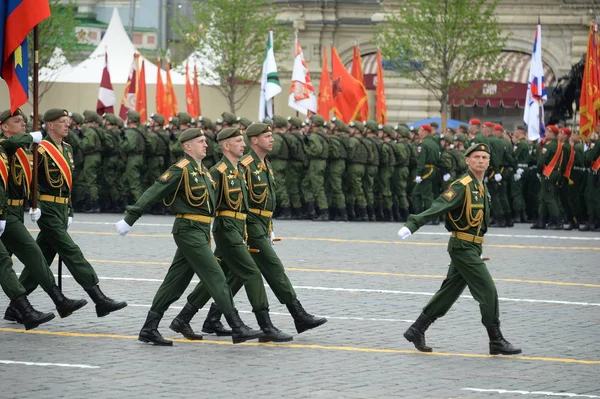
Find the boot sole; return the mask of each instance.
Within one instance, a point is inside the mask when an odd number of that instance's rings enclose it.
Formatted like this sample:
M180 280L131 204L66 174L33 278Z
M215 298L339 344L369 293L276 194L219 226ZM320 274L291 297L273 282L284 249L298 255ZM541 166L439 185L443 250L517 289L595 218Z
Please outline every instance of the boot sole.
M249 337L239 338L232 338L232 340L233 344L237 344L245 342L250 340L259 339L259 340L262 339L262 332L259 334L257 334Z
M230 332L225 333L223 332L218 332L211 329L204 328L203 327L201 331L207 334L213 334L217 336L232 336L232 333Z
M259 343L279 342L289 342L293 340L293 337L286 338L282 339L277 339L270 337L264 336L266 337L263 337L259 338Z
M97 317L103 317L108 315L113 312L120 310L126 307L127 305L127 303L125 301L124 303L110 310L105 310L99 311L97 307L96 309Z
M86 300L82 300L85 301L80 305L77 306L72 309L68 310L68 311L56 309L59 315L61 318L65 318L69 316L76 311L84 307L88 303Z
M23 324L23 323L22 319L13 318L13 317L4 315L4 320L5 320L17 323L18 324Z
M417 350L423 352L428 352L426 353L432 352L432 348L421 348L417 347L414 341L414 338L412 334L409 334L409 332L405 332L403 335L405 339L413 344Z
M40 325L45 323L55 318L55 315L52 313L46 317L40 320L33 323L29 323L25 322L24 325L26 330L29 330L34 329Z
M194 334L195 335L190 335L183 332L182 329L172 323L171 324L169 327L171 330L175 332L183 335L186 339L191 340L203 340L203 336Z
M308 326L303 325L301 329L297 324L296 327L297 333L299 334L309 330L312 329L316 328L324 324L329 320L325 319L324 321Z
M138 340L144 343L150 343L156 346L173 346L173 342L163 343L159 343L146 338L140 337L138 337Z
M490 351L490 355L515 355L523 353L521 352L523 351L519 349L517 352L517 350L513 351Z

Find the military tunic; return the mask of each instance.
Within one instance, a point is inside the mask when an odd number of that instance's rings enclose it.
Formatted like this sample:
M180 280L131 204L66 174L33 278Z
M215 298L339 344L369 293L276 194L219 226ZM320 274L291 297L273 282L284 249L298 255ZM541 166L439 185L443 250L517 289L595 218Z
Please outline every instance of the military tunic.
M524 188L528 172L528 163L530 156L529 147L526 139L522 138L513 146L513 157L516 164L516 168L515 172L522 169L520 181L514 181L511 187L511 198L512 210L519 215L525 211Z
M349 139L348 150L348 156L346 168L347 180L347 189L345 197L348 208L354 210L354 207L361 208L366 208L367 203L363 189L363 181L365 173L365 166L368 161L368 148L363 144L362 140L356 137L352 137Z
M272 161L274 175L278 183L276 187L278 205L278 208L283 209L290 208L290 201L286 186L286 178L289 153L289 149L287 143L283 137L284 133L274 133L273 136L274 141L272 150L269 157ZM249 144L246 148L250 148Z
M432 204L434 197L434 181L438 171L437 166L440 154L440 149L431 136L425 136L417 148L418 156L418 162L416 170L416 176L420 176L422 179L421 183L416 184L413 193L413 205L416 213L428 209Z
M308 156L309 162L307 172L302 182L302 191L305 202L315 204L322 212L328 210L328 202L325 193L325 171L329 154L329 146L326 136L321 132L314 132L305 137L305 152Z
M561 165L562 151L557 154L559 145L558 139L546 140L538 158L537 171L540 177L541 185L538 198L539 202L539 217L542 218L549 215L551 223L558 224L560 215L558 204L558 200L557 185L561 176L560 169ZM551 164L555 159L556 154L558 161L552 166Z
M86 126L83 131L83 137L80 143L81 148L84 155L84 159L82 177L85 191L87 195L87 199L95 206L100 198L100 182L102 175L102 140L100 136L104 134L98 126Z

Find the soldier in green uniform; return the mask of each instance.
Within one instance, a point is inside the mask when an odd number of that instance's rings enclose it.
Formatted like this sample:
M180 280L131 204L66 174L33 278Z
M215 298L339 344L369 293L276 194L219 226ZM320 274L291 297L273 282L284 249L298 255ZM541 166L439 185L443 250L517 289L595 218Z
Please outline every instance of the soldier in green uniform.
M253 123L246 131L252 149L240 159L240 165L244 168L248 191L248 213L246 222L247 226L247 245L253 249L251 256L269 285L281 303L286 305L294 320L298 334L326 323L326 318L318 318L306 312L297 298L295 291L285 272L283 265L273 247L274 234L272 216L276 200L275 186L278 184L271 165L264 157L272 150L273 141L271 127L263 123ZM215 313L215 305L213 304L205 322L203 331L215 331L214 325L219 315ZM235 297L243 285L242 280L229 270L228 282ZM199 307L204 305L209 299L208 293L204 292L201 298L195 298L195 305ZM216 331L220 330L218 322Z
M597 200L600 198L600 144L598 141L598 133L592 133L590 136L590 143L588 148L584 155L584 162L586 167L587 175L585 190L585 200L587 207L587 224L579 229L581 231L600 231L600 201Z
M170 117L168 121L168 128L167 126L170 142L169 146L170 160L172 163L182 158L184 154L181 145L179 141L179 136L180 132L179 127L179 119L176 117Z
M102 317L127 306L127 302L117 302L107 297L100 289L97 276L92 266L84 257L79 247L75 244L67 231L72 222L73 212L70 202L70 196L72 188L72 178L73 156L71 147L62 140L67 136L70 122L68 111L59 109L50 109L44 114L44 118L48 134L41 143L38 149L39 154L38 171L39 202L42 213L37 223L40 230L36 240L49 266L58 254L78 284L84 288L96 305L96 312L98 317ZM29 294L38 286L38 281L29 269L25 267L19 279Z
M558 189L559 200L565 215L566 220L568 224L567 230L578 229L578 220L575 216L575 209L572 208L570 197L570 186L575 184L571 178L575 160L575 149L570 142L570 137L572 133L570 129L565 127L560 127L559 129L558 140L562 142L563 146L563 150L561 172L561 177L559 178Z
M244 151L245 143L240 128L223 128L218 135L219 143L225 156L214 166L210 172L215 185L216 211L213 226L213 234L216 244L215 256L221 259L221 265L226 275L230 273L242 282L259 325L264 334L260 339L264 342L274 341L279 342L290 341L294 337L279 330L272 324L269 314L269 305L260 270L249 253L258 249L249 247L246 222L249 209L247 188L244 176L246 170L237 164ZM187 298L190 311L185 319L178 318L188 325L193 315L209 301L211 294L201 282ZM211 305L203 331L220 335L229 335L229 331L225 330L219 320L221 313L218 307Z
M326 124L325 120L321 116L314 114L309 119L309 130L308 134L304 135L304 150L309 162L307 171L302 181L302 192L307 208L304 218L322 221L326 221L329 219L327 198L325 194L325 171L329 154L329 143L323 131ZM319 215L315 216L315 204L319 211Z
M511 188L511 202L513 214L513 219L518 220L522 223L526 223L524 192L524 182L523 175L527 172L530 155L529 150L529 146L526 139L527 135L526 127L520 125L515 128L514 138L516 142L513 147L513 156L516 167Z
M367 212L369 221L376 221L375 207L375 203L377 188L377 178L379 171L380 160L379 155L379 150L376 138L379 130L379 126L375 120L369 120L364 123L364 134L363 143L367 146L369 154L369 160L365 169L365 173L363 181L363 191L364 191L367 203Z
M358 121L354 121L349 124L350 136L348 146L348 153L346 169L347 183L347 190L345 195L347 212L349 220L364 221L368 221L368 216L366 207L367 203L363 188L363 181L365 174L365 167L369 160L369 153L368 148L364 143L363 139L364 125Z
M300 189L305 172L305 162L307 162L307 158L304 151L303 134L299 132L303 126L303 122L298 117L288 117L288 132L282 137L286 140L288 148L288 157L286 177L286 187L291 206L292 218L297 220L302 218L302 198Z
M455 158L450 151L452 149L454 140L452 136L448 134L444 134L446 135L441 136L440 142L440 146L442 149L438 163L442 177L442 184L441 188L444 192L456 178L458 174L458 166Z
M105 187L105 209L107 212L120 213L123 211L123 186L122 177L125 170L125 160L121 151L121 129L124 124L123 120L114 114L104 114L104 127L106 131L105 137L107 141L111 140L113 144L113 149L104 153L102 162Z
M421 227L432 220L437 220L441 215L446 215L446 229L452 233L447 246L451 261L446 277L437 293L431 299L413 325L404 333L404 337L420 351L431 352L432 348L426 345L424 333L434 321L446 314L467 286L480 307L482 325L486 327L489 338L489 353L493 355L501 354L510 355L521 353L521 349L515 347L504 339L500 329L498 295L494 282L485 264L481 258L484 236L488 228L490 216L490 199L484 183L484 177L490 161L490 148L484 144L475 144L467 150L466 155L469 172L454 182L443 194L438 197L429 209L418 215L411 215L404 227L399 230L398 235L403 240L409 237Z
M128 206L125 218L116 224L117 232L124 237L133 225L154 202L163 199L176 215L172 231L177 248L173 261L163 282L156 293L146 320L139 334L140 341L162 346L172 346L172 341L164 339L158 330L158 326L165 312L174 301L178 300L189 284L194 274L198 275L203 282L203 286L216 300L233 330L233 344L260 337L263 333L251 329L244 324L234 306L232 295L223 272L210 249L210 225L217 201L211 176L208 170L201 162L206 153L207 146L205 137L200 129L192 128L181 132L180 139L185 156L169 168L140 198L134 205ZM169 327L173 330L181 333L189 339L200 340L203 336L195 334L189 325L192 315L189 303Z
M483 143L487 145L488 141L486 137L481 133L480 129L482 124L480 120L474 118L469 121L469 133L468 137L471 145L474 144ZM492 125L493 127L493 122Z
M440 154L440 150L439 145L435 142L431 136L431 127L428 125L422 125L419 130L419 136L420 142L417 148L418 158L415 181L416 185L413 192L413 205L415 214L430 208L434 198L434 177L438 171L437 166ZM431 223L435 224L438 222L434 219Z
M203 131L206 138L207 146L207 150L206 157L201 161L208 169L212 168L217 161L222 155L219 156L217 151L218 145L216 138L215 130L216 126L214 124L211 119L201 116L198 118L199 126Z
M284 138L288 125L287 119L277 115L273 115L273 149L269 156L273 166L273 170L277 184L275 188L277 200L277 206L275 211L277 219L286 220L291 219L291 211L290 200L288 195L286 179L289 156L289 148L287 142Z
M103 132L101 126L103 122L102 118L94 111L90 110L86 110L83 114L85 124L83 128L83 136L80 143L84 158L82 178L86 194L86 205L83 212L90 213L98 213L101 211L99 202L102 173Z
M53 276L39 247L24 225L24 199L29 198L32 177L31 152L26 148L26 144L41 142L42 136L40 132L25 134L25 125L21 110L17 109L13 114L9 109L0 113L0 126L1 130L0 141L2 141L2 161L7 163L8 180L3 182L5 189L3 193L7 206L0 215L0 218L6 222L1 239L4 246L8 253L13 254L20 260L53 301L61 317L66 317L86 304L85 300L73 300L65 297L56 284ZM4 316L6 320L23 323L22 314L18 311L17 307L9 306ZM39 204L37 209L30 209L29 213L34 224L41 217L41 210ZM7 154L8 158L4 159Z
M546 135L544 140L544 144L538 157L537 168L537 173L541 182L538 198L539 203L538 220L535 224L530 227L533 229L541 229L562 230L563 228L560 218L557 189L561 174L560 170L561 166L562 150L563 144L556 139L560 129L555 125L548 125L546 128ZM549 217L550 224L547 227L545 220Z
M332 117L330 133L328 134L329 144L329 156L326 180L326 190L330 205L329 210L329 215L332 220L337 221L348 221L348 216L346 210L346 202L344 192L344 186L343 182L346 169L346 161L348 157L348 137L346 134L349 130L347 125L342 120Z
M65 140L73 149L74 159L74 175L73 173L74 191L72 192L73 206L75 211L83 211L86 197L85 186L83 179L83 173L84 155L81 146L81 141L83 137L82 126L83 128L84 119L82 115L78 113L71 113L71 123L68 136Z
M409 205L407 194L407 185L410 172L409 169L409 164L411 153L409 146L408 141L410 135L408 126L404 124L398 124L395 128L398 134L396 143L394 145L394 156L395 160L394 173L392 177L393 211L394 220L403 222L407 221Z
M418 145L418 129L413 126L409 126L409 139L408 141L410 153L409 162L409 177L407 183L407 195L409 202L409 211L412 211L414 214L414 203L412 195L416 186L417 167L419 158Z
M571 134L569 139L571 145L574 150L574 159L568 189L568 198L570 205L574 212L574 217L578 227L569 225L569 226L564 229L569 230L576 228L579 229L582 223L584 214L584 205L585 171L583 146L580 137L576 134Z
M140 114L134 111L127 111L127 128L124 130L121 143L121 149L126 158L126 165L124 175L124 197L128 200L135 202L143 194L142 179L145 173L145 163L146 141L142 132L138 126L140 122Z
M509 170L512 170L513 165L512 146L508 141L503 138L504 129L502 125L494 124L493 129L493 135L487 135L489 145L492 151L491 160L491 168L488 172L489 186L490 194L492 198L492 213L494 220L489 227L513 227L512 214L508 200L507 183L511 178ZM490 127L485 127L484 131L492 130Z
M392 194L392 179L396 163L395 156L395 150L394 146L397 133L391 125L383 125L381 131L383 132L382 143L380 147L380 166L378 175L379 191L381 198L380 208L382 212L382 221L390 222L394 221L392 210L393 203Z

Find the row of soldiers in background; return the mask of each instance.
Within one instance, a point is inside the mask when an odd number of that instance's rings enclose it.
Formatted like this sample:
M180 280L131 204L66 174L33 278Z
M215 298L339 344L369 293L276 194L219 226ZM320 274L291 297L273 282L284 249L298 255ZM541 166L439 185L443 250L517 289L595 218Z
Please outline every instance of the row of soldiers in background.
M514 222L534 222L533 228L561 229L566 222L567 229L594 230L600 228L600 201L592 200L598 191L599 147L594 145L598 134L592 134L592 142L588 145L566 127L548 126L543 143L528 142L525 128L519 125L512 134L497 124L473 119L466 125L440 133L436 123L415 128L404 125L381 125L374 121L344 123L334 117L329 123L317 114L303 122L300 118L274 116L271 121L275 142L270 158L274 169L277 193L277 218L347 221L405 221L409 213L418 213L429 208L434 198L467 169L463 153L472 143L486 143L492 150L491 164L487 179L492 199L493 227L511 227ZM81 115L74 112L68 142L74 147L76 189L72 195L75 210L86 212L122 212L126 204L135 202L166 168L183 155L178 139L179 132L191 127L200 127L207 134L208 150L204 162L209 169L222 155L215 136L222 128L235 126L245 129L253 122L226 112L214 122L207 118L194 119L185 112L167 120L161 115L153 113L145 127L140 123L140 115L133 111L128 112L126 122L112 114L99 115L90 109ZM158 205L151 211L158 214L167 213L166 207ZM560 146L560 156L554 156Z

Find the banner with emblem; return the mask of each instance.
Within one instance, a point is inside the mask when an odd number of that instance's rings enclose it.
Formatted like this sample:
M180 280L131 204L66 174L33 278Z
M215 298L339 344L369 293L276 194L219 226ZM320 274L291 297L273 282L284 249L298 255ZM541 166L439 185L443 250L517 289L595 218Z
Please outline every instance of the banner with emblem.
M72 174L70 164L61 152L51 142L43 140L40 144L40 153L47 152L48 154L58 167L70 191L72 188Z

